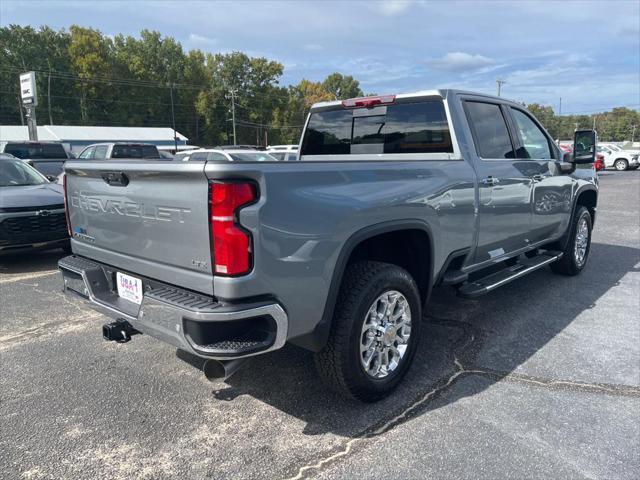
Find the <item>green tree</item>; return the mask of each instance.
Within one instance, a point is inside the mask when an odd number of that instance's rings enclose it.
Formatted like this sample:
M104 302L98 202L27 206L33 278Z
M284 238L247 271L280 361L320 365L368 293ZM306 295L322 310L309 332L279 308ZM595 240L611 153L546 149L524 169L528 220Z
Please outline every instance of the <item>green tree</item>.
M329 75L322 83L323 89L333 96L332 100L344 99L364 96L364 94L360 87L359 82L351 76L344 76L341 74L336 72Z
M91 124L104 121L111 114L105 101L114 97L113 85L109 82L113 71L113 42L107 37L103 36L99 30L72 25L70 29L70 41L68 49L71 66L77 77L75 86L80 96L80 115L83 124Z

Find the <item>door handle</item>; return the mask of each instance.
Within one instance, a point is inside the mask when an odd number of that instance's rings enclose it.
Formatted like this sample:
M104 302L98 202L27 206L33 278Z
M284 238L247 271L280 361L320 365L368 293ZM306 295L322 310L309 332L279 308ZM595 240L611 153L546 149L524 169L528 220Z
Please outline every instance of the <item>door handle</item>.
M487 185L491 186L500 183L500 180L497 178L490 176L482 180L483 185Z
M535 182L539 182L543 180L544 180L545 176L540 174L537 174L532 176L532 180Z

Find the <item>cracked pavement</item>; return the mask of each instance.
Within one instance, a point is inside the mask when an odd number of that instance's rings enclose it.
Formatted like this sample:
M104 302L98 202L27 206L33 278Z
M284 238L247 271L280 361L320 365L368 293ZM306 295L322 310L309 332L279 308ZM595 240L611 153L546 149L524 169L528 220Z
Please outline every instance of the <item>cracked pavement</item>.
M80 300L62 297L55 264L61 253L53 252L0 260L0 478L400 478L637 478L640 467L640 192L640 172L606 172L601 177L601 196L589 267L578 278L559 277L544 269L475 300L458 299L450 288L436 288L426 312L422 343L411 371L395 394L374 406L349 402L323 389L316 376L310 354L293 347L255 358L225 383L210 384L192 364L195 360L143 335L124 345L102 342L100 327L107 319L87 308Z

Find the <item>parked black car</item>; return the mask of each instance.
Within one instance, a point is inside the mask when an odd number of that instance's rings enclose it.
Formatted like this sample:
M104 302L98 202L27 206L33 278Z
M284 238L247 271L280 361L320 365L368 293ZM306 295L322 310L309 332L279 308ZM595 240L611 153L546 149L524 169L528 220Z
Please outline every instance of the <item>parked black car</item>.
M69 249L69 238L65 214L63 187L51 182L43 175L23 161L7 154L0 154L0 256L34 249L49 249L58 248Z

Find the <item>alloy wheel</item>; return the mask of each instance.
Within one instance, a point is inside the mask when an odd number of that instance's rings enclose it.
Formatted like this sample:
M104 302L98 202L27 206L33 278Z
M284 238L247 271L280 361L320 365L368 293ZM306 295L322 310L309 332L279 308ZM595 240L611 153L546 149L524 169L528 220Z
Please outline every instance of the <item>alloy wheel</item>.
M367 375L377 379L386 377L397 369L406 354L411 333L411 309L407 299L403 294L395 290L389 290L381 294L371 305L364 321L360 337L360 363Z

